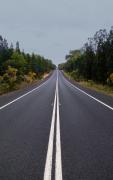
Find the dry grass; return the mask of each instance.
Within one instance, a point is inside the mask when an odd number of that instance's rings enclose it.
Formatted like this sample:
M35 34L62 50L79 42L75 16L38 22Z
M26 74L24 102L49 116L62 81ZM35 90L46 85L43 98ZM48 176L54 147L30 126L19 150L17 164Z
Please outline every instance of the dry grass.
M48 77L50 73L45 73L42 77L38 78L37 78L30 83L29 83L25 81L20 82L22 83L16 84L16 85L14 89L10 90L6 87L5 88L6 85L5 83L4 86L5 84L4 88L2 83L1 85L0 83L0 95L2 95L13 91L21 89L26 88L34 84L39 82L39 81Z
M78 82L76 82L84 87L97 91L107 95L113 96L113 86L110 86L106 85L98 84L90 80L88 81L82 80ZM73 79L69 74L64 72L64 75L70 79L70 78Z
M92 81L86 81L88 82L84 81L80 81L79 84L83 86L94 90L100 92L104 93L104 94L113 96L113 87L111 87L107 85L98 84Z

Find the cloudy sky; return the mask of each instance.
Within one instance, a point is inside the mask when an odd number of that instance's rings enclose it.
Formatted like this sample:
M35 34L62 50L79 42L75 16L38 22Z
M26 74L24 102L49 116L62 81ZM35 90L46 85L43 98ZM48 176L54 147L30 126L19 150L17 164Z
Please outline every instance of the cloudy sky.
M96 31L102 28L110 29L113 24L113 0L9 0L11 1L5 0L0 0L0 34L4 37L8 39L8 42L13 42L14 44L18 40L20 43L20 47L26 51L31 53L34 52L45 56L46 57L51 59L57 64L64 61L65 57L69 50L81 48L86 41L88 37L92 37Z

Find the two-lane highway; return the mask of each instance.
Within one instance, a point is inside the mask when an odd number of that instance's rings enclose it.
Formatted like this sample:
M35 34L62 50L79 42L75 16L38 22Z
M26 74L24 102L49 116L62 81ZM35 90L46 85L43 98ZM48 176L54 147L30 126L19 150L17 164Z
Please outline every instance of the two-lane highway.
M103 95L103 99L102 101L102 96L99 100L99 94L93 96L93 91L91 95L90 93L73 85L65 79L61 72L55 71L47 81L37 87L32 88L19 96L15 94L14 99L8 95L8 99L1 97L2 103L0 109L0 180L113 180L113 108L111 105L113 98L110 98L110 104L109 101L109 97Z

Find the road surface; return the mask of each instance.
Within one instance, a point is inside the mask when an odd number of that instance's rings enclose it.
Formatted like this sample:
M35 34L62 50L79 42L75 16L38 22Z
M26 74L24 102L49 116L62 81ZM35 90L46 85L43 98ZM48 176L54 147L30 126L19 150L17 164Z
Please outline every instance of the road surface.
M62 74L62 73L56 70L48 80L39 85L36 85L28 89L19 91L0 97L0 180L113 180L113 98L79 86L78 84L74 85L67 80Z

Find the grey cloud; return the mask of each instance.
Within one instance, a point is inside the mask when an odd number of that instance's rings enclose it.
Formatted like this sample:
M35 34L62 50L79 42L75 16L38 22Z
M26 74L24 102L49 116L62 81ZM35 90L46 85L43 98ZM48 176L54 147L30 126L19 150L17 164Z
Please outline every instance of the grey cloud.
M9 41L9 42L13 41L14 43L19 39L21 47L25 49L25 51L30 52L40 53L46 57L53 59L56 64L64 60L66 53L71 49L79 48L86 42L88 37L93 36L94 33L101 28L105 28L109 29L113 24L112 20L113 14L113 9L112 11L113 4L113 0L74 0L45 0L12 0L8 1L6 0L2 0L0 8L0 34L6 37Z

